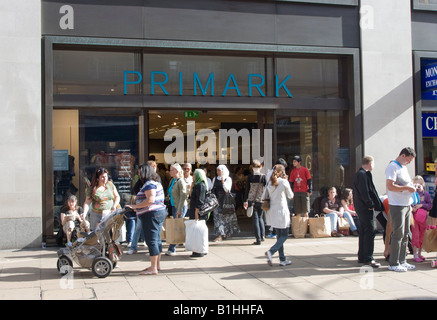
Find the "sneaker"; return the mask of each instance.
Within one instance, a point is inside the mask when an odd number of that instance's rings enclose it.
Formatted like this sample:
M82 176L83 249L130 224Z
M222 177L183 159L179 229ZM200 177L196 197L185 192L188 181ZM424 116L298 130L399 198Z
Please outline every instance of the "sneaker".
M72 246L72 242L70 242L72 241L68 242L67 241L66 246L71 248Z
M410 264L405 262L406 263L404 263L400 265L408 270L414 270L416 269L415 265Z
M389 265L388 268L388 270L398 272L406 272L407 270L406 268L400 265L392 266Z
M130 248L127 252L128 255L131 255L137 253L137 250Z
M176 254L176 252L171 251L167 251L165 254L165 255L170 256L175 256Z
M416 257L412 259L414 260L412 261L420 263L424 261L425 260L420 257Z
M293 263L289 260L284 260L286 261L280 261L279 265L282 266L292 265L291 264Z
M276 235L275 235L272 233L271 232L268 236L267 234L267 238L274 239L276 239Z
M265 254L267 257L267 263L271 266L273 266L272 259L272 255L270 251L266 251Z

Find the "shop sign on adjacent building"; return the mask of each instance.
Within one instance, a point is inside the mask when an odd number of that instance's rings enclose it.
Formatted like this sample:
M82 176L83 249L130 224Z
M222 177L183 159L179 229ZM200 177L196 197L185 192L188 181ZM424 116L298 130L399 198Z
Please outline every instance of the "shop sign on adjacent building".
M422 65L421 75L421 79L422 99L425 100L437 100L437 60L427 60L425 65Z
M422 136L425 137L437 137L437 113L422 113Z

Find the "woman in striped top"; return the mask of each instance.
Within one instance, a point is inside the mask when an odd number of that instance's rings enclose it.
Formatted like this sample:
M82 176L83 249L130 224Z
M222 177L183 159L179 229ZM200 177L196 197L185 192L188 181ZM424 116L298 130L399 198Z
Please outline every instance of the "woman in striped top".
M145 269L140 272L141 275L152 275L157 274L160 269L160 259L162 250L161 231L164 220L167 215L166 207L164 204L164 191L159 177L151 166L147 164L144 164L139 167L140 179L144 183L136 198L135 205L130 205L126 206L136 210L137 216L141 221L145 238L149 251L151 263L151 266Z

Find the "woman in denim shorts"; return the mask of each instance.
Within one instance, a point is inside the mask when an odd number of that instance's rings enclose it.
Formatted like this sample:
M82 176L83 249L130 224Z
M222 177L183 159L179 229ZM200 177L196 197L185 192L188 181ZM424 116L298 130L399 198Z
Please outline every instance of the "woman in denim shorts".
M159 177L151 166L147 164L144 164L139 167L140 178L144 185L138 193L136 197L135 205L130 205L126 206L136 210L137 216L141 221L145 238L149 251L151 263L151 266L145 269L140 272L141 275L156 275L160 269L160 259L162 250L161 231L163 223L167 214L166 207L164 203L164 191Z

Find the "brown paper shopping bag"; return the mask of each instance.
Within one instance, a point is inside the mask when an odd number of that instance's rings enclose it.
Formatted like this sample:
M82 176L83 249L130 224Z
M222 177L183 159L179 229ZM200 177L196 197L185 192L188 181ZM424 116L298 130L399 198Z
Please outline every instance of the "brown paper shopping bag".
M175 219L171 217L170 219L166 219L165 222L165 230L166 242L169 244L180 244L185 242L185 225L184 223L185 219L183 218L179 218Z
M436 252L437 250L437 229L429 229L427 230L426 230L422 246L422 249L426 251L427 252Z
M329 218L330 217L322 217L324 216L320 217L309 218L309 229L310 237L315 238L319 238L330 237L331 235L331 222Z
M303 217L299 215L300 216L293 216L291 219L291 225L292 233L295 238L304 238L307 233L308 229L308 217Z

